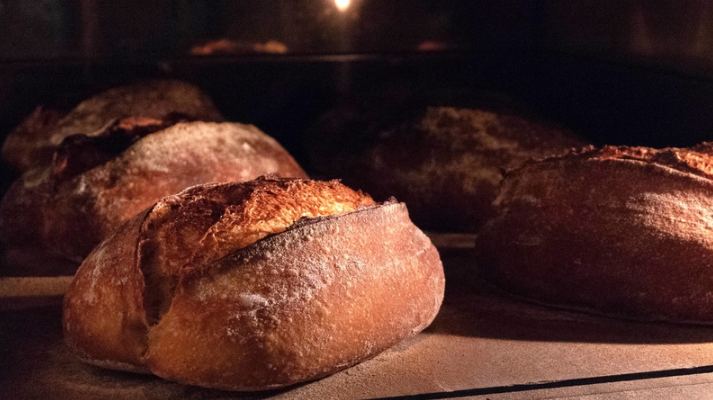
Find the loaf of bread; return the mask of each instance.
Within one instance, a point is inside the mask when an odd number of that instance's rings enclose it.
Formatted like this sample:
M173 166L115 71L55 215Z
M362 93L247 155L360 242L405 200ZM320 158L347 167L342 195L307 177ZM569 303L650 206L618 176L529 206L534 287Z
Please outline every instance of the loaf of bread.
M495 203L499 215L486 225L476 241L479 268L488 280L510 293L542 303L627 318L708 324L713 323L713 205L713 144L703 144L692 149L624 147L589 148L563 156L530 163L508 173Z
M172 114L183 115L193 120L214 121L224 121L222 116L209 97L194 85L176 80L149 80L104 91L83 101L65 115L51 108L39 107L8 135L2 149L2 159L22 172L33 167L48 164L56 147L68 136L79 133L91 136L99 134L106 125L117 119L135 116L162 119Z
M444 275L438 252L426 236L411 223L403 203L375 204L370 197L338 183L292 179L260 178L250 182L199 185L163 199L129 221L90 254L79 269L65 297L63 321L66 341L73 353L86 362L102 367L151 373L176 382L229 390L262 390L317 379L370 358L427 327L438 312L444 292Z
M234 123L192 122L172 122L143 118L130 118L116 122L96 136L74 135L67 137L56 150L53 163L48 166L29 170L11 187L0 205L0 236L10 246L39 246L62 256L80 262L104 238L123 223L161 198L197 184L224 181L246 181L264 174L278 174L283 176L305 178L306 174L294 160L276 141L253 126Z
M445 107L429 107L407 122L383 128L378 138L360 154L356 156L357 160L341 177L351 186L363 189L377 197L393 195L408 204L412 218L419 227L441 231L473 232L478 230L486 220L494 214L491 204L497 193L502 177L503 170L517 167L529 159L562 154L574 147L585 146L585 142L569 132L526 118L502 112L494 112L477 109Z

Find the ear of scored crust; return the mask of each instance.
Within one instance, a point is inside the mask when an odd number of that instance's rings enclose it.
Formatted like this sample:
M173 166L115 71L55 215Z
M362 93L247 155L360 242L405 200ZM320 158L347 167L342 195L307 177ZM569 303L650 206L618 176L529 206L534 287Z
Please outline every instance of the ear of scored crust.
M668 148L658 149L634 146L614 146L608 145L600 147L588 146L573 150L566 154L542 159L535 159L525 164L523 168L531 164L536 164L542 161L547 162L557 162L561 160L615 160L639 162L673 169L681 172L688 173L709 179L713 179L713 161L711 157L713 153L713 143L705 142L690 148Z
M139 246L142 268L149 290L145 300L149 323L155 323L168 308L173 296L173 291L182 275L189 269L200 269L234 251L245 247L263 238L283 231L302 218L313 218L344 213L375 204L368 196L350 189L335 181L327 182L263 177L240 185L220 184L193 187L176 196L166 198L156 206L147 223L148 227Z
M65 137L53 153L52 173L58 181L64 181L70 179L106 162L118 156L137 141L146 136L169 127L183 121L190 121L189 117L174 112L162 119L140 117L130 117L112 121L98 133L88 134L76 134Z

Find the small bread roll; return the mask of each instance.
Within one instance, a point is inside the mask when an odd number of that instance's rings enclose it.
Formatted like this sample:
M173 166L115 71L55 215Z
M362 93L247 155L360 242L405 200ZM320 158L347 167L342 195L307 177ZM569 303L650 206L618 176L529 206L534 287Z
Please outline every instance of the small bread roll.
M179 114L193 120L214 121L224 121L222 116L209 97L194 85L176 80L150 80L110 89L84 100L66 115L62 115L51 109L39 107L9 134L2 148L2 156L4 161L21 171L48 164L52 159L53 152L66 137L79 133L91 136L99 134L106 125L114 120L134 116L162 119L172 114Z
M427 327L436 315L444 294L444 275L438 252L426 236L411 223L403 203L375 204L371 198L335 182L261 178L250 182L200 185L163 199L126 223L114 235L100 244L81 265L65 297L63 321L66 343L79 358L94 365L123 370L149 372L176 382L229 390L258 390L276 388L322 377L370 358Z
M188 122L173 123L156 120L131 118L117 122L97 136L74 135L67 138L56 150L53 165L28 171L11 187L0 205L0 233L9 246L40 246L66 258L80 262L100 241L126 221L161 198L200 183L224 181L246 181L261 175L274 173L289 177L306 177L305 173L288 153L276 141L253 126L234 123Z
M660 150L640 147L616 147L590 148L564 156L531 163L506 175L500 195L495 202L500 214L485 226L477 240L478 265L486 278L506 291L541 303L634 319L713 324L713 212L713 145L704 144L692 149L669 148Z

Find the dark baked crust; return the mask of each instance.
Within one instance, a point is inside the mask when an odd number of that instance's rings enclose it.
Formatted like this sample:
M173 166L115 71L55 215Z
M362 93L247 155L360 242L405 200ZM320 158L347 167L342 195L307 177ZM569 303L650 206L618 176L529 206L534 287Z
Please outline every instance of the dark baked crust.
M66 164L53 165L28 171L11 187L0 206L0 235L10 245L38 244L70 259L80 261L104 238L126 221L161 198L193 185L209 182L232 181L246 181L261 175L273 173L289 177L306 177L305 173L294 160L276 141L253 126L231 123L186 122L176 124L138 139L117 156L97 165L90 163L81 166L89 168L85 171L67 170Z
M202 223L197 215L184 214L171 204L186 204L208 198L218 201L244 202L246 185L224 184L196 187L164 201L131 220L117 234L98 247L83 263L65 297L64 334L73 351L87 362L112 368L150 371L162 377L184 383L230 390L259 390L280 387L324 376L369 358L430 325L440 306L444 289L444 276L438 253L425 235L410 222L405 206L399 203L370 206L346 213L299 221L285 230L222 256L180 267L176 286L170 294L170 307L154 321L147 317L146 296L159 288L153 283L144 289L146 270L159 253L148 243L160 237L156 244L175 243L186 229L170 228L163 237L160 227L175 220L179 227ZM131 328L123 338L115 340L126 327ZM182 216L194 215L181 223ZM354 205L362 203L357 194Z
M55 128L57 124L65 114L61 111L45 106L41 105L37 107L8 134L3 144L1 153L3 161L19 171L26 170L32 165L38 162L37 157L41 158L46 162L51 159L51 150L47 149L39 152L39 148L45 147L42 143L47 142L47 137L50 131ZM32 149L36 147L38 149L36 154Z
M38 108L14 130L8 135L2 149L3 160L20 170L24 171L36 166L43 166L51 161L54 150L68 136L80 133L90 136L100 133L106 125L114 120L134 116L162 119L173 113L184 115L194 120L213 121L223 121L223 117L208 96L195 86L178 80L150 80L106 90L82 102L64 116L50 109Z
M705 144L692 149L656 149L606 146L600 149L591 148L561 157L530 163L508 174L495 204L500 214L485 226L476 243L479 266L488 279L509 292L544 303L637 319L703 323L713 323L713 242L710 238L713 185L710 172L713 159L709 155L710 146Z
M445 231L476 231L494 214L491 204L496 196L504 170L518 167L531 158L541 158L564 153L574 147L584 146L585 142L568 132L518 116L474 109L443 107L430 107L420 117L409 123L384 132L375 146L365 153L357 168L345 177L345 182L364 189L376 197L392 195L407 203L413 220L423 228Z
M713 177L713 143L705 142L691 148L672 148L656 149L645 147L615 146L604 146L600 148L590 146L562 155L568 158L637 160L643 162L665 166L684 172L710 179Z

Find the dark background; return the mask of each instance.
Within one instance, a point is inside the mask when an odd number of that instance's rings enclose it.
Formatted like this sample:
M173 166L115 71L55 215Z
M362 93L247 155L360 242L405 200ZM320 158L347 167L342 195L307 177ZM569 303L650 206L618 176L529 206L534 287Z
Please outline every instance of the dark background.
M412 98L423 104L473 105L472 99L493 96L506 99L517 107L573 130L597 143L662 146L687 146L713 138L713 6L706 1L575 1L553 0L457 1L355 0L343 13L329 0L294 1L280 0L244 1L121 1L0 0L0 140L39 103L68 109L87 96L109 87L151 77L172 77L193 82L209 93L228 120L252 123L279 140L309 171L315 161L308 157L311 133L323 114L338 104L393 102L406 106ZM192 47L227 37L239 46L229 54L191 55ZM276 55L252 51L253 43L280 42L287 50ZM13 171L3 165L2 188L15 177Z

